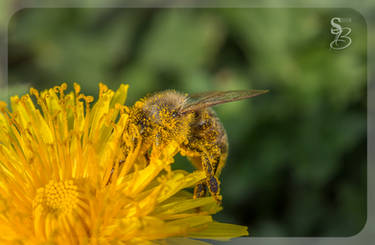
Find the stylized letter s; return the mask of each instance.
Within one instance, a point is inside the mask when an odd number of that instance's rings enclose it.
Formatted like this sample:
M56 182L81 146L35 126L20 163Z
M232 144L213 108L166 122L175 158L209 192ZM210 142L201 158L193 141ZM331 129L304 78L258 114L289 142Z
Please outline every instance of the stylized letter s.
M330 23L332 27L331 30L331 34L337 35L338 34L342 32L342 28L340 24L334 22L337 20L337 22L341 22L341 18L337 17L335 17L331 19Z

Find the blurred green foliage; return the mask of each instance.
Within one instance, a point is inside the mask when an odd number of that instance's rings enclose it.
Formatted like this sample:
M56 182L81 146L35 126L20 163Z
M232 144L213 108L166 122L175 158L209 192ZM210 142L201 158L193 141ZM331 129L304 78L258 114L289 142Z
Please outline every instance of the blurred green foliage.
M104 82L114 89L121 83L130 83L128 105L150 92L171 88L190 93L212 90L252 89L271 89L270 93L253 99L215 107L227 130L230 143L230 152L227 165L222 174L223 211L217 215L217 219L247 225L252 236L346 236L353 235L361 230L366 219L366 24L358 13L348 9L124 9L83 9L24 9L14 15L9 25L9 82L10 94L28 84L40 89L47 88L62 82L79 82L86 93L96 95L99 82ZM347 25L352 28L352 45L344 50L336 51L329 49L329 43L334 39L330 32L330 19L336 15L352 19ZM177 165L192 169L183 157L178 157Z

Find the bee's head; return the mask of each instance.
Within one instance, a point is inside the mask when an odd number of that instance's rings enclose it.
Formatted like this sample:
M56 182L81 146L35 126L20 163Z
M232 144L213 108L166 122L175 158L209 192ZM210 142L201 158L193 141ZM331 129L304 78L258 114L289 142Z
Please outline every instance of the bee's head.
M170 121L176 120L183 119L186 115L182 113L182 110L187 101L187 96L183 94L177 92L173 90L167 90L160 92L156 93L144 99L143 111L150 121L159 125L167 123L171 123Z
M153 131L157 141L164 141L175 140L179 142L183 142L186 138L188 134L189 130L189 125L192 117L192 113L182 113L183 109L187 101L187 95L182 94L177 92L173 90L166 90L152 95L145 98L143 100L141 108L146 119L150 124L151 128L151 131Z

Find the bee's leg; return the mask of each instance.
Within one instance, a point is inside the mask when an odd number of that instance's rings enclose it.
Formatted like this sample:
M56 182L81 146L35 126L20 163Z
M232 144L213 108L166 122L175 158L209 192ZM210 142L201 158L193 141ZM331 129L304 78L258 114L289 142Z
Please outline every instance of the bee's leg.
M207 185L205 180L203 180L198 183L198 185L197 183L194 189L194 199L206 196L207 192ZM202 158L199 156L196 156L192 157L188 157L188 158L190 161L197 169L202 170Z
M215 157L210 162L210 158L206 154L202 154L199 156L189 157L189 159L196 168L204 170L206 175L206 178L197 184L194 189L194 198L204 197L207 193L208 188L209 193L213 196L218 203L220 203L222 199L220 192L220 183L218 179L215 175L217 167L219 163L215 161L220 161L220 157Z
M217 177L213 175L206 178L206 183L208 187L208 189L210 193L214 198L216 200L218 204L221 204L222 198L222 197L220 194L220 183Z
M107 185L111 183L113 174L114 174L115 170L115 166L113 166L111 170L110 175L106 184ZM126 160L120 160L118 164L118 169L121 169L122 166L125 161Z
M207 186L205 181L202 181L196 185L194 189L194 199L205 196L207 192Z
M202 158L202 166L206 173L206 177L205 181L208 188L208 190L210 193L219 204L220 204L222 200L222 196L220 194L220 182L216 176L215 175L212 167L218 164L213 164L208 157L204 156Z

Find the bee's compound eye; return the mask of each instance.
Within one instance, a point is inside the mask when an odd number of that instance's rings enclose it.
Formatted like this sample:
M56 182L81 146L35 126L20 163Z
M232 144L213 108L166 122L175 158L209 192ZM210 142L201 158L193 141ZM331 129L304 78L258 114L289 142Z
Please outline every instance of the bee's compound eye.
M178 112L177 111L173 111L171 115L172 115L173 118L176 118L178 116Z

